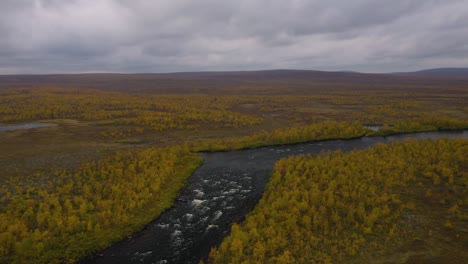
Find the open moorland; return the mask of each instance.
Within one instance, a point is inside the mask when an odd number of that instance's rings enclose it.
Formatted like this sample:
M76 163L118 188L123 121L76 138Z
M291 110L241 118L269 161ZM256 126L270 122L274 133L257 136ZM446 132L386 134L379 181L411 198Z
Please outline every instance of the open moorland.
M48 124L44 127L0 132L0 263L65 263L74 262L113 243L140 229L170 206L189 176L202 162L196 152L226 150L336 138L346 138L393 133L468 128L468 74L464 72L454 74L432 73L364 74L360 73L277 70L249 72L213 72L157 74L0 75L0 125L37 123ZM279 162L260 204L241 226L234 226L232 233L219 249L212 252L210 261L222 263L306 263L311 260L340 261L350 256L364 262L372 259L371 250L383 250L380 239L390 240L394 248L406 245L401 241L414 241L415 247L429 236L434 238L422 244L427 252L437 249L436 239L454 236L454 260L458 260L461 246L467 241L466 222L466 162L462 156L466 149L466 140L449 142L415 142L353 153L348 156L333 154L322 158L296 157ZM376 187L374 181L362 180L366 185L361 188L385 191L386 198L373 204L370 197L352 196L354 183L337 176L334 185L329 180L304 169L340 163L360 168L359 157L365 157L371 162L378 151L394 158L381 160L382 168L402 160L412 163L389 169L391 175L409 170L413 173L402 179L392 178ZM314 200L314 206L305 210L300 200L315 186L304 185L290 201L281 202L274 210L265 207L274 205L275 193L297 186L297 182L316 180L327 199ZM431 204L439 205L426 224L410 230L393 226L408 211L420 217ZM283 228L283 215L273 215L270 221L260 221L264 211L280 211L281 207L298 208L297 229ZM281 233L270 233L271 226L284 233L302 232L302 228L323 230L309 235L306 241L290 241L292 248L287 250ZM440 155L449 155L440 168L429 170L428 166L436 158L416 159L434 148L440 148ZM364 171L344 171L346 177L374 175L375 181L381 181L387 172L374 172L369 168ZM329 209L348 202L355 212L350 216ZM302 243L309 243L311 254L297 259ZM430 234L420 231L440 219L445 221ZM401 186L416 190L413 196L396 190ZM355 229L349 241L340 238L349 228ZM293 175L303 175L278 184L284 174ZM334 197L334 193L343 191L350 193L349 197ZM381 261L403 263L406 258L385 259ZM448 251L443 251L442 260L450 260ZM378 132L365 126L382 126ZM324 223L323 219L332 217L334 223ZM392 154L400 148L406 149L397 156ZM429 199L419 199L416 194L422 194ZM444 197L445 190L450 190L450 196ZM316 209L321 213L306 215Z

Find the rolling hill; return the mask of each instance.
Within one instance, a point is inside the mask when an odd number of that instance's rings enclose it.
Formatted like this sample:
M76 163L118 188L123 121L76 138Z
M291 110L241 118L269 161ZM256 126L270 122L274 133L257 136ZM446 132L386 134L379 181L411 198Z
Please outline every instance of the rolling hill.
M468 69L450 69L434 69L415 72L386 74L376 74L338 71L290 70L235 71L191 72L165 73L121 74L106 73L76 74L28 75L0 75L0 88L19 87L34 87L53 86L110 90L134 92L180 93L238 93L239 89L250 94L254 91L245 91L244 87L255 87L259 90L266 89L272 90L286 88L301 92L317 92L325 89L329 91L340 90L388 90L393 91L402 89L423 88L431 88L458 87L467 83L468 79Z

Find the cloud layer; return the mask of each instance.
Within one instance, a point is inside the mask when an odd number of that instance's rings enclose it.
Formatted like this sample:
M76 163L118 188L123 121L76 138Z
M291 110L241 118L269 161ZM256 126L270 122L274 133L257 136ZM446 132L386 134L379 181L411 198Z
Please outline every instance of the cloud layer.
M436 67L468 67L468 2L464 0L400 0L386 1L364 0L238 0L234 1L198 0L1 0L0 5L0 74L25 73L82 72L152 72L271 69L280 68L333 70L351 70L371 72L402 71Z

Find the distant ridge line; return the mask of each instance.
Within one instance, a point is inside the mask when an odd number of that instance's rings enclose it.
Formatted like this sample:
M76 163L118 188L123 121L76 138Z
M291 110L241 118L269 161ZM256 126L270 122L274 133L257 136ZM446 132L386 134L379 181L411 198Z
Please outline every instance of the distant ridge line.
M434 68L415 71L399 72L390 72L372 73L355 71L345 70L330 71L326 70L291 69L277 69L253 70L213 71L199 71L153 72L130 73L118 72L95 72L73 73L54 73L38 74L34 73L20 74L0 74L0 76L90 76L105 75L114 76L137 75L171 76L169 75L180 76L210 76L233 75L243 75L266 74L284 74L288 73L293 74L351 74L374 75L429 75L433 74L438 75L443 75L464 74L468 74L468 67L464 68L449 67L445 68Z

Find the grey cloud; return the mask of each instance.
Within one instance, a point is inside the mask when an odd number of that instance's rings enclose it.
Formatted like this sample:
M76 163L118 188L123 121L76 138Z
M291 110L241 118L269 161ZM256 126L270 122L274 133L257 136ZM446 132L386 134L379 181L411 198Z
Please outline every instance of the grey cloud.
M159 72L197 70L236 70L284 68L378 71L401 71L422 68L468 65L468 3L463 0L402 0L386 1L364 0L290 0L240 0L236 1L202 0L155 0L1 0L0 8L0 73L82 72L99 71L140 72Z

